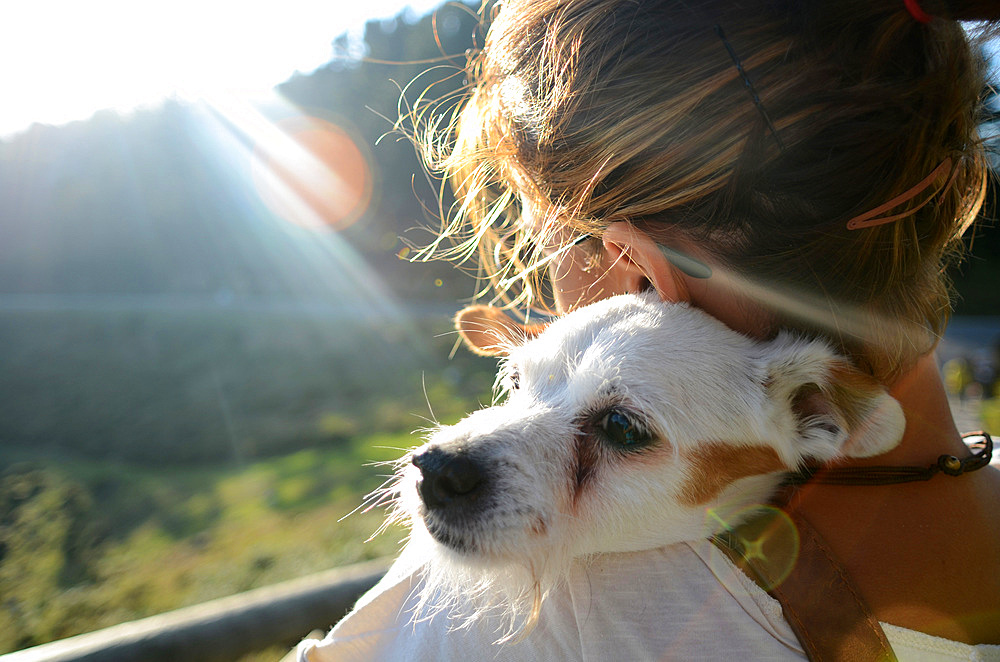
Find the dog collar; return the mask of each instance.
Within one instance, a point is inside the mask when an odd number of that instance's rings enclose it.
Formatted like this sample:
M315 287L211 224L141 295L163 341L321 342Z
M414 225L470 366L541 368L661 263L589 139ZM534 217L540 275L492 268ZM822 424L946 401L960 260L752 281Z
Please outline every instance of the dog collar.
M955 477L976 471L990 464L992 459L993 445L990 435L982 431L962 435L963 439L979 437L982 439L970 445L975 452L970 456L963 459L947 454L940 455L937 462L926 467L906 466L884 466L829 468L812 466L787 474L784 482L784 486L798 486L808 483L838 485L885 485L929 480L940 473Z

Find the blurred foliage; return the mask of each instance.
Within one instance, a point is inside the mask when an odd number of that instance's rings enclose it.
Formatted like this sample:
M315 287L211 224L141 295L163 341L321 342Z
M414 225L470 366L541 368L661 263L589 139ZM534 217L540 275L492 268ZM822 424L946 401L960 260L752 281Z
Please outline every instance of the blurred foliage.
M384 511L352 512L361 505L360 496L379 486L391 468L371 463L394 459L417 440L408 433L388 435L359 436L335 448L307 450L241 467L141 467L105 461L57 460L15 462L0 473L0 651L2 653L351 563L397 553L404 532L394 529L361 544L375 532L384 516Z
M343 320L275 315L251 323L252 316L205 314L198 316L42 312L6 316L0 365L0 431L21 443L3 443L0 453L0 652L14 650L359 560L393 554L398 550L399 532L362 544L385 517L382 509L348 516L391 470L385 465L422 440L415 430L455 420L489 398L495 364L462 352L448 361L453 339L440 320L378 328L347 328ZM414 337L429 337L433 341L421 347Z
M995 398L983 401L980 411L980 415L983 426L986 431L1000 431L1000 398Z
M1000 295L997 290L997 285L1000 281L1000 219L1000 211L995 203L986 209L981 219L968 233L966 238L967 252L961 263L951 271L957 293L955 308L955 315L983 315L996 316L1000 315ZM992 196L996 196L1000 190L995 179L991 183Z
M424 320L405 319L372 323L336 314L268 313L220 309L216 311L7 311L0 318L0 465L18 447L74 456L169 464L196 462L233 462L306 448L336 445L359 433L407 431L423 423L429 406L447 408L460 392L472 395L461 399L464 406L475 406L477 395L491 387L495 364L461 351L448 360L454 341L445 312L423 311Z

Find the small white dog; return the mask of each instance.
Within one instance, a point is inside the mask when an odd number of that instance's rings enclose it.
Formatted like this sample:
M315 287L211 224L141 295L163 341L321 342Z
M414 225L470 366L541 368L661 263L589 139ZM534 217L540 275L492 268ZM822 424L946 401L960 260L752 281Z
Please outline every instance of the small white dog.
M693 307L663 303L651 295L623 295L604 300L560 317L534 338L492 308L468 308L457 320L464 339L480 352L504 354L499 382L506 396L502 403L473 413L455 425L434 430L425 444L402 457L393 483L374 498L394 501L394 517L412 526L408 545L424 545L427 561L422 607L457 609L469 621L497 609L507 616L508 634L531 629L545 593L563 577L572 560L597 553L641 550L709 537L752 505L768 502L786 472L810 463L881 454L899 443L905 422L901 407L874 380L861 374L823 342L781 334L767 343L749 339Z

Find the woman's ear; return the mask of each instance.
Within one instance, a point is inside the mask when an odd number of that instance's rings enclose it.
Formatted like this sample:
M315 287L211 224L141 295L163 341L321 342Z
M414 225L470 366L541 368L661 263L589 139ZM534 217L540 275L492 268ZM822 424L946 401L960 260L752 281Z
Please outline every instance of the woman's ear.
M670 260L658 244L644 232L622 220L609 225L602 235L603 245L611 263L614 277L621 285L624 292L639 292L645 290L651 284L663 300L675 302L690 302L690 296L683 271ZM702 264L694 261L696 265Z

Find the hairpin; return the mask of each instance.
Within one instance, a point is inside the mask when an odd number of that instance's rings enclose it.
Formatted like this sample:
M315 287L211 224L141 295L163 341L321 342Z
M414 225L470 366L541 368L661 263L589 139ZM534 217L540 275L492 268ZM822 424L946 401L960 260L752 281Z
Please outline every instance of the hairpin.
M727 39L721 25L717 24L713 27L717 35L721 40L734 63L754 104L763 118L770 132L773 136L781 151L785 149L783 144L751 81L735 51Z
M687 276L700 279L708 279L712 274L712 269L705 263L677 249L668 247L661 244L656 244L660 251L671 264Z
M932 20L932 16L928 14L920 7L919 0L903 0L903 4L910 15L918 22L924 24L928 23Z
M847 230L853 230L877 226L909 216L925 205L942 189L947 187L948 183L938 189L918 206L900 214L879 217L879 215L890 210L899 205L910 200L920 194L944 173L951 169L952 161L950 157L943 161L926 177L917 184L900 195L869 211L854 217L847 224Z

